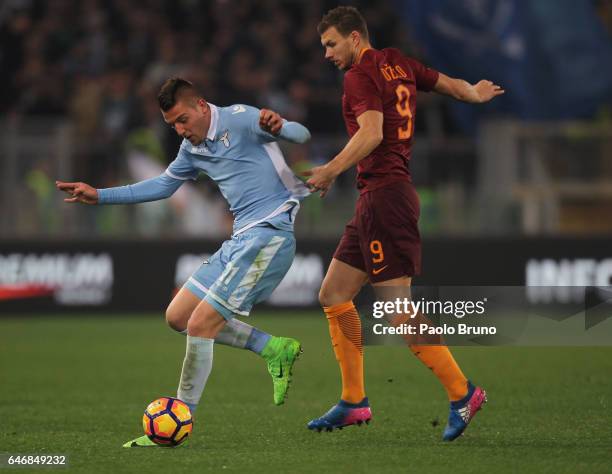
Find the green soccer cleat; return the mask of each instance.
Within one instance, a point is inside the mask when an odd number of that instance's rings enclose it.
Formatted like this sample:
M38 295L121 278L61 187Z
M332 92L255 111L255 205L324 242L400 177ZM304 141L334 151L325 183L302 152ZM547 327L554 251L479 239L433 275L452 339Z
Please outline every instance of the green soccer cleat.
M145 435L130 441L126 442L123 446L124 448L139 447L154 447L159 446L156 444L148 438L149 437Z
M266 360L268 371L272 377L274 401L275 405L283 405L291 381L292 373L292 367L302 351L301 345L297 340L290 338L272 336L260 355Z
M175 447L171 445L166 446L157 444L150 440L147 435L145 435L130 441L126 442L123 446L124 448L145 447L161 447L159 448Z
M148 436L145 435L127 442L122 446L125 448L176 448L176 446L169 444L170 445L157 444L150 440ZM178 446L181 446L186 443L182 443Z

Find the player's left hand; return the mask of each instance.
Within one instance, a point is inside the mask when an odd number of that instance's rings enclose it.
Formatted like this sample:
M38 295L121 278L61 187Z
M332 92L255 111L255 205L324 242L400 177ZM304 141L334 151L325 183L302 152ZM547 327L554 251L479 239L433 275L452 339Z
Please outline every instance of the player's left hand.
M488 80L482 80L473 86L476 93L478 97L480 103L488 102L496 96L504 94L506 92L501 87Z
M323 199L331 187L337 176L337 174L332 171L328 165L324 165L307 170L301 173L302 176L310 178L305 182L311 192L315 192L320 191L320 197Z
M279 134L283 124L283 120L281 116L277 113L271 110L267 109L261 109L260 114L259 125L261 129L275 136Z

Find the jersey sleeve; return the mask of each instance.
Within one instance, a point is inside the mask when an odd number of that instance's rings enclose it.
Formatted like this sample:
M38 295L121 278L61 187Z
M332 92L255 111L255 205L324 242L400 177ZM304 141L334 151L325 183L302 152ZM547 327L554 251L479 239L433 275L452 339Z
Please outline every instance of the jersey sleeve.
M185 148L186 145L182 145L174 161L170 163L165 172L166 175L178 180L194 180L198 178L199 170L193 166L190 158Z
M404 58L413 72L415 77L417 89L426 92L433 90L439 78L439 73L438 71L427 67L420 62L412 58Z
M345 73L344 84L344 92L346 100L356 117L369 110L383 112L383 107L381 93L373 79L363 71L356 70Z
M280 138L295 143L302 144L309 140L311 136L309 130L300 123L283 120L283 124L280 133L276 136L262 130L259 124L260 113L260 109L250 106L241 106L245 109L243 118L249 131L263 142L271 142L276 141Z
M168 198L181 186L184 181L170 177L165 173L160 176L133 184L118 187L98 189L98 204L129 204L147 202Z

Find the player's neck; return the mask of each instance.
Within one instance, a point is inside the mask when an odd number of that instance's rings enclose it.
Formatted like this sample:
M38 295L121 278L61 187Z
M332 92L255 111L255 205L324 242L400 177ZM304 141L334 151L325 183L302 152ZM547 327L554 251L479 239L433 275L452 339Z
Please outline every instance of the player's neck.
M364 54L367 50L372 49L372 48L369 42L367 43L363 43L359 45L358 46L355 51L355 55L354 57L353 64L359 64Z

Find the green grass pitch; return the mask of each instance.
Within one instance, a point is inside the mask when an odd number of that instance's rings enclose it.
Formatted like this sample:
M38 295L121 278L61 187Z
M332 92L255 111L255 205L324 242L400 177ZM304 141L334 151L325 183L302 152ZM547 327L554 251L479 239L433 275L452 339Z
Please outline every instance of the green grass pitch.
M612 348L455 348L454 353L467 375L487 388L490 400L461 439L447 445L440 440L447 413L445 394L435 378L403 346L368 347L366 351L366 386L373 408L373 422L367 427L352 427L332 433L313 433L305 429L305 422L327 410L339 398L339 375L323 315L304 313L267 314L257 310L250 322L275 334L299 337L305 350L294 371L294 380L287 403L280 408L272 404L272 385L262 360L248 352L217 345L213 370L201 404L196 414L194 434L184 446L172 449L123 449L122 443L141 434L141 415L147 403L161 395L174 395L184 352L184 338L167 328L159 316L0 317L0 453L26 454L63 453L69 455L69 472L144 472L169 473L226 472L418 472L428 474L469 472L580 473L611 472L612 461Z

